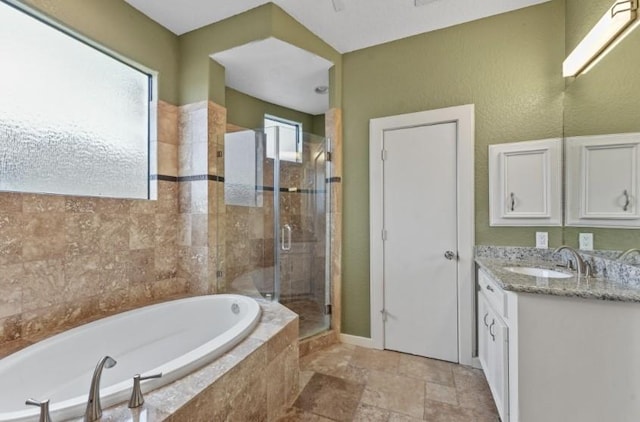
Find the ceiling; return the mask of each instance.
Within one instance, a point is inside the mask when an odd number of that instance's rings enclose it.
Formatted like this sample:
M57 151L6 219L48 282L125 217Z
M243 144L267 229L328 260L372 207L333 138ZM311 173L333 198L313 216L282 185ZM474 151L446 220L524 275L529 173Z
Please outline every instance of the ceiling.
M246 44L214 54L210 57L225 67L226 86L263 100L314 115L323 114L329 107L328 93L319 94L314 91L315 87L329 85L329 69L334 65L330 61L275 38L270 38Z
M549 0L417 0L344 0L274 0L272 1L339 52L344 53L434 30L545 2ZM163 26L179 35L238 14L269 2L260 0L125 0L130 4ZM341 10L336 12L334 4Z
M273 0L273 2L340 53L345 53L426 32L545 2L550 0ZM226 68L226 85L241 92L268 102L315 115L323 113L328 109L328 94L315 94L314 87L329 85L328 69L334 65L325 59L277 39L269 38L216 53L210 56ZM125 0L150 18L179 35L236 15L269 2L264 0Z

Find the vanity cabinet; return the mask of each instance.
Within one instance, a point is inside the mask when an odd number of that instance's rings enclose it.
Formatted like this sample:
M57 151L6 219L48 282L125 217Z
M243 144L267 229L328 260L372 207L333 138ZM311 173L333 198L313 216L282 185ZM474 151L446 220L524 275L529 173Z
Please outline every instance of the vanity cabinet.
M489 174L490 226L560 226L562 222L561 188L562 184L562 142L560 138L492 145L489 146Z
M482 273L479 279L478 304L478 356L489 385L501 419L504 422L509 421L508 412L509 395L508 384L508 328L502 317L502 311L498 311L493 305L501 300L500 295L501 290Z
M573 137L566 138L567 198L567 225L574 226L640 228L640 208L637 202L640 195L640 133Z
M637 422L640 411L640 362L637 355L640 342L640 303L614 301L508 291L503 290L484 269L478 272L477 324L478 356L497 406L502 422L565 422L569 421L592 422L610 421L623 422Z

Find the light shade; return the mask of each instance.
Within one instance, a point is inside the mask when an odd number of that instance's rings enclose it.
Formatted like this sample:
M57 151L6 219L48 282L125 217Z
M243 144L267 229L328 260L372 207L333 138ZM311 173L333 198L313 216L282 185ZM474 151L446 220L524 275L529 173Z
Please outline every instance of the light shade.
M615 40L618 35L636 18L636 13L638 4L636 0L618 1L608 10L565 60L563 64L563 77L574 76L578 74L588 66L609 44Z

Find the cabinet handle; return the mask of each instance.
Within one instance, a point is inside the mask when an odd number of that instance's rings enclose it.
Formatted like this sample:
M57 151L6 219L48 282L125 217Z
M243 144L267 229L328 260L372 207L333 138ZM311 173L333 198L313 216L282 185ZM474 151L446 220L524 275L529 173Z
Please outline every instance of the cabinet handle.
M625 202L623 206L623 211L627 212L630 204L630 197L627 190L626 189L623 191L623 195L625 199Z
M495 320L492 320L492 322L490 326L489 327L489 332L492 338L492 341L495 341L495 335L492 331L492 328L495 324Z
M484 325L487 327L489 326L486 320L486 319L488 316L488 311L483 318Z
M512 191L510 194L510 210L513 211L515 210L515 195Z
M489 291L494 292L494 288L493 290L492 286L488 285L486 285L486 289Z

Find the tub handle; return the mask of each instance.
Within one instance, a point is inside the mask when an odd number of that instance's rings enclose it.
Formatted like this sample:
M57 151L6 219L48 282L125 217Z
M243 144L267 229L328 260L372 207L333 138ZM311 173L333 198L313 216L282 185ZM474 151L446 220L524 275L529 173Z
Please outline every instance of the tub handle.
M49 408L50 400L43 401L39 401L31 398L26 400L25 405L38 406L40 407L40 413L39 422L52 422L50 415Z
M140 407L144 402L144 398L141 389L141 381L158 378L162 377L162 373L155 374L146 376L141 376L140 374L136 374L133 378L133 387L131 397L128 406L129 408L133 408Z

